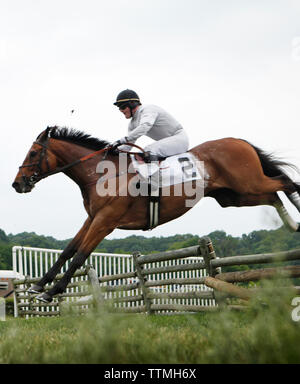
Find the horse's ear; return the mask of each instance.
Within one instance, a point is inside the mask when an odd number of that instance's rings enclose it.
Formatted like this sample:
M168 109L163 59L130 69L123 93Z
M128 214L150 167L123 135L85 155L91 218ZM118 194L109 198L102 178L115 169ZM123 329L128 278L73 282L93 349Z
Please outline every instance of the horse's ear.
M52 129L53 128L48 126L37 138L36 141L42 142L47 141L48 138L50 134L50 132Z

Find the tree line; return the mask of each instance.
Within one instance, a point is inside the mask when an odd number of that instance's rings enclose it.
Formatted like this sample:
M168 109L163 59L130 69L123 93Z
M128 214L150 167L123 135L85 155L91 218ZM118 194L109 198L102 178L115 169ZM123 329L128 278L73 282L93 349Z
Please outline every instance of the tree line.
M222 257L237 255L263 253L267 253L300 248L300 234L288 232L285 227L274 230L264 230L254 231L248 234L244 234L240 237L234 237L221 230L215 231L208 234L214 245L217 256ZM177 235L165 237L148 237L132 235L122 239L104 239L98 246L95 251L109 253L131 253L137 250L144 254L167 251L195 245L197 245L200 237L196 235L188 234ZM0 269L12 269L12 246L16 245L33 247L57 249L64 249L71 239L62 240L58 240L50 236L38 235L34 232L24 232L17 234L7 234L0 228Z

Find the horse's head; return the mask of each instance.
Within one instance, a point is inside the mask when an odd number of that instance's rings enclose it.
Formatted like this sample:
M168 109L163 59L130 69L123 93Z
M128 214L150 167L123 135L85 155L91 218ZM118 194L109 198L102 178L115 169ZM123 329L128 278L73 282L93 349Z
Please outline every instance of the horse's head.
M49 131L52 129L48 127L48 128L39 135L36 140L31 147L23 163L19 168L19 171L12 185L18 193L25 193L30 192L38 181L47 176L48 173L54 170L57 166L57 159L55 155L48 149L49 141Z

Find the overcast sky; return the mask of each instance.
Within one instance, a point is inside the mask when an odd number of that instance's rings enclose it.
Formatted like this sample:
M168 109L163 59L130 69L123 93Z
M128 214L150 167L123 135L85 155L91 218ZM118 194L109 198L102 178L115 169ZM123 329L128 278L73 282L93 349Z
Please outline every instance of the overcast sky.
M35 137L49 125L71 126L108 141L115 141L126 134L128 122L112 104L120 90L127 88L135 89L143 102L157 104L169 111L184 127L189 135L191 147L208 140L231 136L243 138L268 151L275 151L279 156L300 166L300 1L282 0L150 0L116 0L112 1L90 0L0 0L0 112L1 134L0 167L1 198L0 205L1 218L0 227L7 233L30 231L62 239L73 237L86 218L80 192L76 184L61 173L40 182L30 194L17 194L10 186ZM123 237L135 234L150 236L167 236L179 233L207 234L212 231L222 229L235 236L258 229L279 227L280 223L274 208L221 208L214 200L206 198L185 215L150 232L115 230L109 238ZM150 139L142 139L136 143L147 144ZM299 220L298 214L292 210L294 217Z

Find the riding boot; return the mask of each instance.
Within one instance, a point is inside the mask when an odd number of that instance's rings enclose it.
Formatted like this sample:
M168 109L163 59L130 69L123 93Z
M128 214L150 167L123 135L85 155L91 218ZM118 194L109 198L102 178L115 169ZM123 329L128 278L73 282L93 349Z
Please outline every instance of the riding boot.
M159 156L148 151L146 153L145 151L143 158L144 156L144 162L146 163L157 162L161 159L160 158Z
M150 183L151 176L153 176L157 173L158 176L159 168L159 167L158 163L160 159L158 155L150 153L151 152L145 152L143 156L144 160L144 164L141 164L139 167L138 172L142 180L148 184ZM156 176L151 179L156 181L157 177L157 176Z

